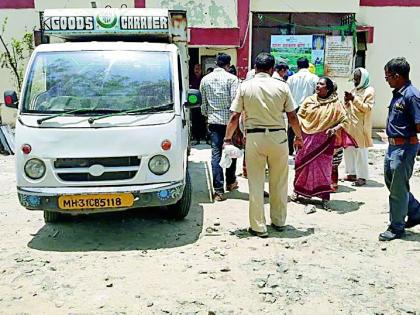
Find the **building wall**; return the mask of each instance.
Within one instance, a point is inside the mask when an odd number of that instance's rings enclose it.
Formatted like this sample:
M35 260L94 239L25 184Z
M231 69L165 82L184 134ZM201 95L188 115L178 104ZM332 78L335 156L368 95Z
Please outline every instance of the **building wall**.
M420 89L420 60L419 56L420 48L420 2L418 7L361 7L357 19L359 23L369 25L374 27L374 39L372 44L368 44L366 67L371 75L371 81L376 90L376 103L373 116L373 125L376 127L384 127L386 122L387 110L391 96L391 90L385 81L383 68L387 61L394 57L402 56L406 57L410 64L411 68L411 81Z
M7 24L5 29L4 38L6 42L9 42L12 37L18 38L22 38L23 34L28 31L30 32L39 25L37 12L33 9L21 9L17 10L9 9L0 9L0 24L3 25L3 21L7 18ZM14 124L16 117L16 110L7 108L3 104L3 92L6 90L15 90L15 84L12 76L9 70L0 68L0 114L2 122L8 124ZM0 47L0 49L3 53L3 47ZM21 22L25 20L25 24Z
M319 1L309 0L262 0L251 0L251 11L256 12L291 12L298 13L313 12L336 13L350 12L354 13L359 11L359 0L323 0Z
M237 0L219 0L203 1L181 0L146 0L146 7L151 8L163 8L187 10L188 25L189 27L210 28L214 27L219 28L233 28L238 26L237 19Z

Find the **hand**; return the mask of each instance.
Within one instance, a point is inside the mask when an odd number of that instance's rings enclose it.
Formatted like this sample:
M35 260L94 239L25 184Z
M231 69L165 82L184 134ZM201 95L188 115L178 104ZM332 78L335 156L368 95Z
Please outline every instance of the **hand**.
M293 146L296 152L302 148L303 148L304 144L303 139L300 137L295 137L293 144Z
M345 96L344 98L345 102L353 101L354 99L354 95L350 92L345 91Z
M334 136L338 130L337 127L335 127L328 129L326 132L327 136L330 137Z
M224 149L226 145L232 145L232 140L230 139L224 139L223 145L222 148Z

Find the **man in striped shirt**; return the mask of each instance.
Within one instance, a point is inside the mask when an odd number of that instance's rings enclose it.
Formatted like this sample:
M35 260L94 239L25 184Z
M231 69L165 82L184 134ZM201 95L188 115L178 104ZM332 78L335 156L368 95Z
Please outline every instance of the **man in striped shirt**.
M202 80L200 86L200 91L202 95L202 114L207 117L209 127L212 151L212 163L213 186L215 192L214 199L218 201L226 200L224 186L224 177L223 170L219 165L222 154L223 141L230 115L230 107L233 100L235 98L239 83L238 78L228 72L230 64L231 57L224 53L219 53L216 59L216 67L213 72L205 76ZM238 187L235 174L236 170L236 159L234 159L230 167L226 169L226 190L231 191Z

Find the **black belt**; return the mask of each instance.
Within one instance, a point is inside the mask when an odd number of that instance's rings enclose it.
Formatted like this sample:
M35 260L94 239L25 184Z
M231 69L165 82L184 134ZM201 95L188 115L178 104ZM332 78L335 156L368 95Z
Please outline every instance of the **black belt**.
M265 133L266 131L269 132L274 132L283 130L286 131L286 129L284 128L272 128L274 129L266 128L252 128L250 129L246 129L246 132L249 133Z

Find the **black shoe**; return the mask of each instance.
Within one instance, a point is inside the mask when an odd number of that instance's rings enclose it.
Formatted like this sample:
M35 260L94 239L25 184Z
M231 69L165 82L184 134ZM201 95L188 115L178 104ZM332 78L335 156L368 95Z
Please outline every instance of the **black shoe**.
M272 223L271 226L271 227L277 231L281 232L286 230L286 226L279 226Z
M268 233L266 232L259 232L252 230L254 229L248 228L248 231L251 235L260 237L261 238L266 238L268 237Z
M396 239L402 238L404 236L405 232L403 231L395 231L390 228L388 228L388 230L384 232L379 235L379 241L390 241Z
M420 224L420 218L416 219L412 219L408 218L405 224L405 228L411 228L415 226Z

